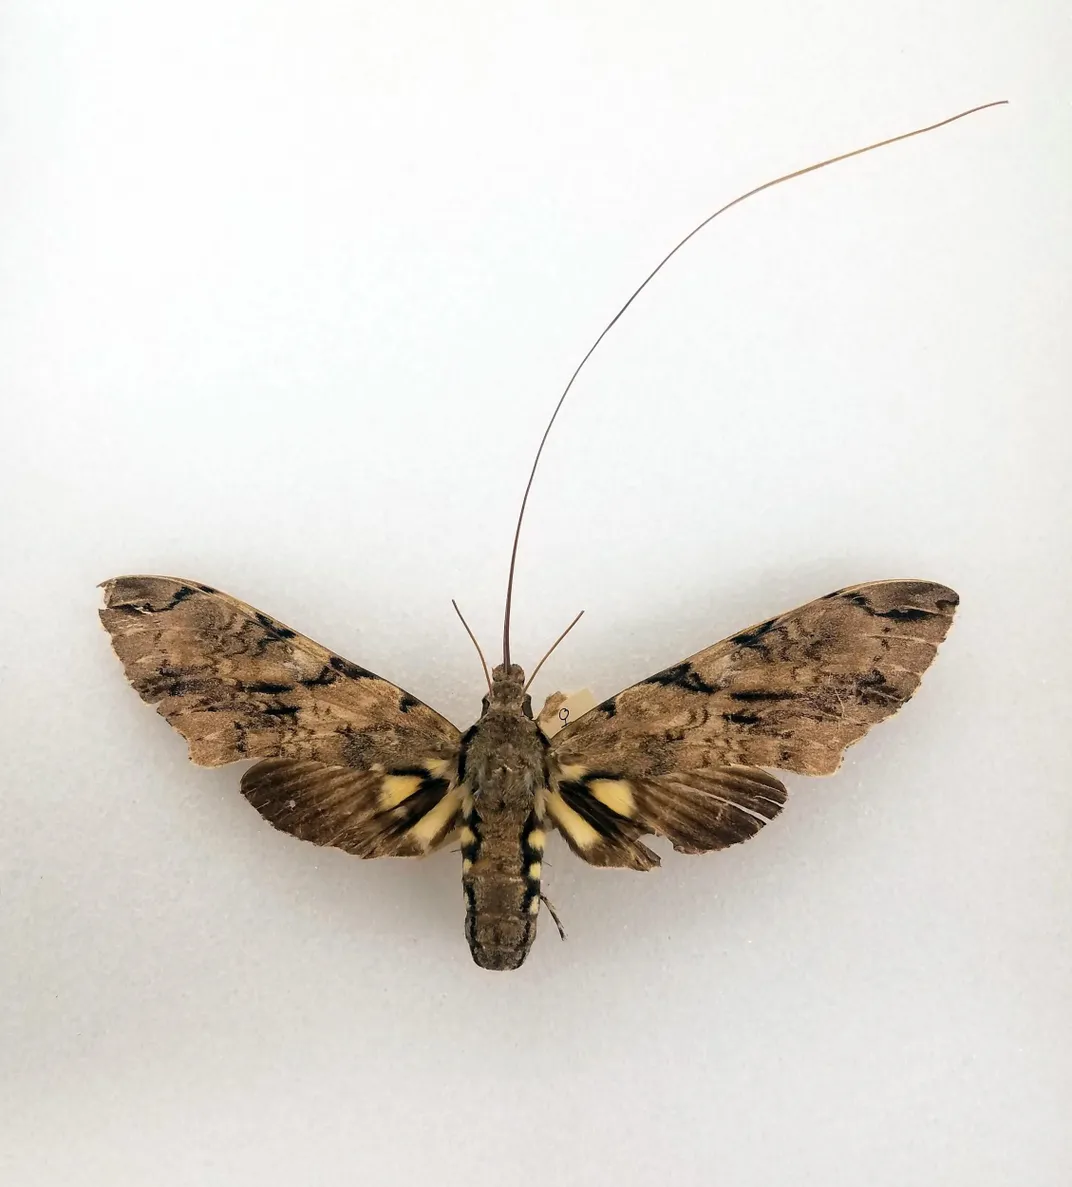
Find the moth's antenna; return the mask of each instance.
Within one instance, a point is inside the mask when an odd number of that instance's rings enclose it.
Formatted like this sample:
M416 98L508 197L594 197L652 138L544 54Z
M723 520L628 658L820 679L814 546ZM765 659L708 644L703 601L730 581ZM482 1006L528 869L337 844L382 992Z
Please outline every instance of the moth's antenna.
M456 600L452 599L452 604L463 626L474 645L477 650L490 693L492 686L492 682L487 663L481 648L474 634L468 625L461 612Z
M547 660L558 646L573 628L584 614L583 609L560 635L536 665L522 691L526 692L537 674Z
M522 524L535 474L546 442L560 410L579 373L604 338L649 283L681 248L718 216L748 199L779 184L877 149L932 131L989 108L1007 104L1007 99L980 105L937 122L824 160L796 170L764 183L739 196L717 210L686 235L653 269L604 328L575 369L555 407L538 446L524 491L512 544L505 606L503 640L503 663L510 666L510 631L512 599L516 561Z

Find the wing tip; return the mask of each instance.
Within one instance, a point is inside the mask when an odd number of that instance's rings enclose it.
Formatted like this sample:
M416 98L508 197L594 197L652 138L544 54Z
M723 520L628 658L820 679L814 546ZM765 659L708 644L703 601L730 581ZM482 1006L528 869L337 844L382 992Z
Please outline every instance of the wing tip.
M947 633L961 599L956 591L941 583L920 579L890 579L857 584L837 590L817 600L821 603L834 599L849 602L878 618L931 623L927 629L933 633L933 642L940 643Z
M839 589L825 596L830 598L869 590L911 599L916 599L933 602L936 606L947 605L955 608L961 600L958 592L943 583L921 578L894 578L860 583Z
M140 573L136 574L121 574L104 580L98 583L96 588L109 592L123 586L132 586L137 584L158 583L164 585L183 587L188 586L197 591L208 593L218 593L218 590L202 582L174 575L160 574Z
M932 603L938 610L947 610L951 613L956 609L960 602L960 595L950 587L938 582L917 579L901 582L906 588L906 593L923 598Z

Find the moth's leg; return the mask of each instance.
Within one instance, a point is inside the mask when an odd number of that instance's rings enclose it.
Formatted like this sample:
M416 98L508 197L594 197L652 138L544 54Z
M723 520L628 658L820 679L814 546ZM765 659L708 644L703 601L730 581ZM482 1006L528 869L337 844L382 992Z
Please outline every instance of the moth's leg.
M448 851L453 854L458 854L461 850L460 846L461 836L461 826L459 825L442 838L434 847L433 852Z
M548 898L541 892L539 897L542 904L546 906L558 930L561 940L565 941L566 935L563 926L555 909Z

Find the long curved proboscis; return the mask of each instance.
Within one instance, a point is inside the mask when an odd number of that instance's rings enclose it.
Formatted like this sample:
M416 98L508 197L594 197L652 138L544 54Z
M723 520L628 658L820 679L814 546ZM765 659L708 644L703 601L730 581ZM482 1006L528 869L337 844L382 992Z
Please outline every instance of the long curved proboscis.
M1007 104L1007 99L979 105L937 122L835 156L793 171L759 185L740 195L708 216L673 247L647 276L599 334L572 374L555 407L539 443L524 491L511 550L505 606L503 637L503 664L510 666L510 630L513 588L520 533L532 485L546 441L569 392L583 367L609 332L644 289L678 251L713 220L733 207L762 192L782 183L877 149L930 132L987 109Z

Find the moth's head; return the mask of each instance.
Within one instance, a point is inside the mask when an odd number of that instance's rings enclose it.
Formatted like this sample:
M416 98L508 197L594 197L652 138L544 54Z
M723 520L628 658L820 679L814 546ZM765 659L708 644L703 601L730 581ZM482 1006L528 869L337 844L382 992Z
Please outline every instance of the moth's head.
M531 698L524 692L525 676L523 669L517 664L505 665L499 664L492 671L492 685L490 691L483 699L483 715L494 711L515 713L520 712L528 717L532 718Z

